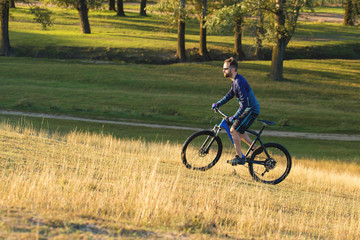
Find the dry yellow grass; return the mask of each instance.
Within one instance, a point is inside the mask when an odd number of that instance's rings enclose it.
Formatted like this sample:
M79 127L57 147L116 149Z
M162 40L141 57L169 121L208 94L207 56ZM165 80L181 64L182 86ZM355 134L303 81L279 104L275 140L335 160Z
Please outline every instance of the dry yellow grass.
M226 238L287 239L360 239L360 166L353 164L322 162L294 159L294 166L287 179L279 185L271 186L252 181L246 167L236 167L238 175L233 175L233 167L227 165L224 160L228 156L223 156L215 167L205 172L196 172L185 169L180 160L181 145L153 143L137 140L127 140L117 139L111 136L74 132L64 136L53 136L27 128L14 127L2 122L0 126L0 238L21 238L25 239L52 238L56 239L73 238L111 239L116 238L210 239Z

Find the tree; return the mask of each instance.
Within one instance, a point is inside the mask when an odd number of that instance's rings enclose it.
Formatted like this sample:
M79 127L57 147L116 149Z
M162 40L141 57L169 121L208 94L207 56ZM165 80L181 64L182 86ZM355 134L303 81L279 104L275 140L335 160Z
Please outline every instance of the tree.
M9 56L11 55L12 51L12 49L10 45L9 34L9 30L8 32L9 26L9 9L10 5L9 0L0 0L0 49L0 55Z
M238 9L239 14L236 14L234 17L235 26L234 29L234 55L238 57L238 59L242 59L246 56L245 55L242 49L242 31L243 15L241 12L241 5L239 5L239 11Z
M273 47L272 54L272 61L270 73L270 78L273 80L283 80L283 63L285 56L285 50L287 45L290 40L288 37L289 35L286 34L284 5L286 0L276 0L276 3L274 11L274 15L275 43Z
M201 56L206 60L210 60L210 56L208 51L207 48L207 35L206 20L208 13L208 0L192 0L193 4L195 7L195 14L198 16L200 24L200 33L199 50L198 52L200 56Z
M88 15L89 9L93 9L98 8L101 6L101 0L44 0L49 2L54 3L58 6L62 6L74 8L78 10L80 20L80 24L82 32L82 33L86 34L90 34L91 32L89 20Z
M184 62L186 61L185 44L185 20L186 16L185 11L185 0L180 0L179 6L178 23L178 32L177 45L176 58L177 58L179 62Z
M89 9L86 0L78 0L77 5L76 3L76 8L78 11L80 19L80 25L83 33L86 34L90 34L91 32L89 20L88 15Z
M210 60L210 56L208 51L207 48L207 37L206 28L205 23L206 25L206 20L208 9L208 0L202 0L202 6L200 20L200 41L199 54L206 60Z
M270 79L272 80L279 81L283 80L283 62L285 58L285 50L293 35L294 34L299 14L301 8L307 6L310 2L307 0L275 0L275 5L271 5L267 6L267 10L273 14L274 18L274 28L273 32L274 38L274 43L272 53L272 61L270 73Z
M117 3L117 16L123 16L121 17L125 16L125 14L123 4L123 0L118 0Z
M150 11L163 14L165 21L169 24L169 29L174 29L177 25L177 44L175 58L180 62L186 62L185 43L185 23L189 14L188 13L185 7L185 0L162 0L156 5L148 8Z
M147 16L146 11L146 4L147 0L141 0L140 7L140 16Z
M344 25L350 26L354 26L355 24L356 17L360 15L360 0L346 0L345 6L344 21Z
M108 1L109 5L109 11L116 11L115 4L115 0L110 0Z
M256 59L260 60L264 59L263 46L263 39L265 34L264 21L264 13L262 9L261 8L261 0L258 0L257 18L256 27L255 49L254 57L255 55Z
M207 21L206 25L211 32L216 32L224 34L230 30L234 32L234 43L233 54L239 59L246 57L242 49L242 26L245 13L246 15L246 10L242 8L242 3L239 1L235 1L236 3L233 1L230 1L229 5L223 7L215 12L212 17L209 21Z
M31 4L29 4L30 6L30 11L34 16L34 20L42 25L43 30L46 30L53 25L53 20L55 20L51 17L52 13L53 12L47 9L40 8L39 6L31 6Z

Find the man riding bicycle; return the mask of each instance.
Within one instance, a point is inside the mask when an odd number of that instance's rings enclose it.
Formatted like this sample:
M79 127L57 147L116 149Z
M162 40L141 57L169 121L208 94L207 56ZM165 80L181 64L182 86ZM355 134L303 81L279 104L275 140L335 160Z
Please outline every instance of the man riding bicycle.
M241 165L245 164L245 158L241 150L241 139L250 146L252 142L245 130L249 128L256 118L260 113L260 106L250 86L244 77L237 73L238 64L236 60L232 57L224 61L223 69L224 77L232 79L232 86L228 92L221 100L216 103L212 103L212 108L215 109L223 105L235 96L240 104L239 108L233 116L228 119L233 123L233 124L230 130L234 142L234 146L237 154L234 159L226 161L234 166L239 164ZM255 150L255 145L253 150Z

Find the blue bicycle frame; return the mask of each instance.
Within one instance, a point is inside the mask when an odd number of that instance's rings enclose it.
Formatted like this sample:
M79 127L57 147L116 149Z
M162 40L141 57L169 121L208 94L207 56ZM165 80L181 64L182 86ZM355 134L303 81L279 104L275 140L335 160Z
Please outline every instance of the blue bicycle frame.
M227 133L232 143L233 144L234 144L232 136L230 132L230 129L226 120L224 119L223 119L220 124L219 127L222 127Z

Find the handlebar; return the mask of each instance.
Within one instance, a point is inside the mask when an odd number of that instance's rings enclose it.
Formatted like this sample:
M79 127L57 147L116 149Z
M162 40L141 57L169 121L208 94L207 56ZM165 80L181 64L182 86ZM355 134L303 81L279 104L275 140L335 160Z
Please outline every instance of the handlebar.
M230 118L225 114L218 108L214 108L214 111L217 112L225 118L228 119L226 118Z

